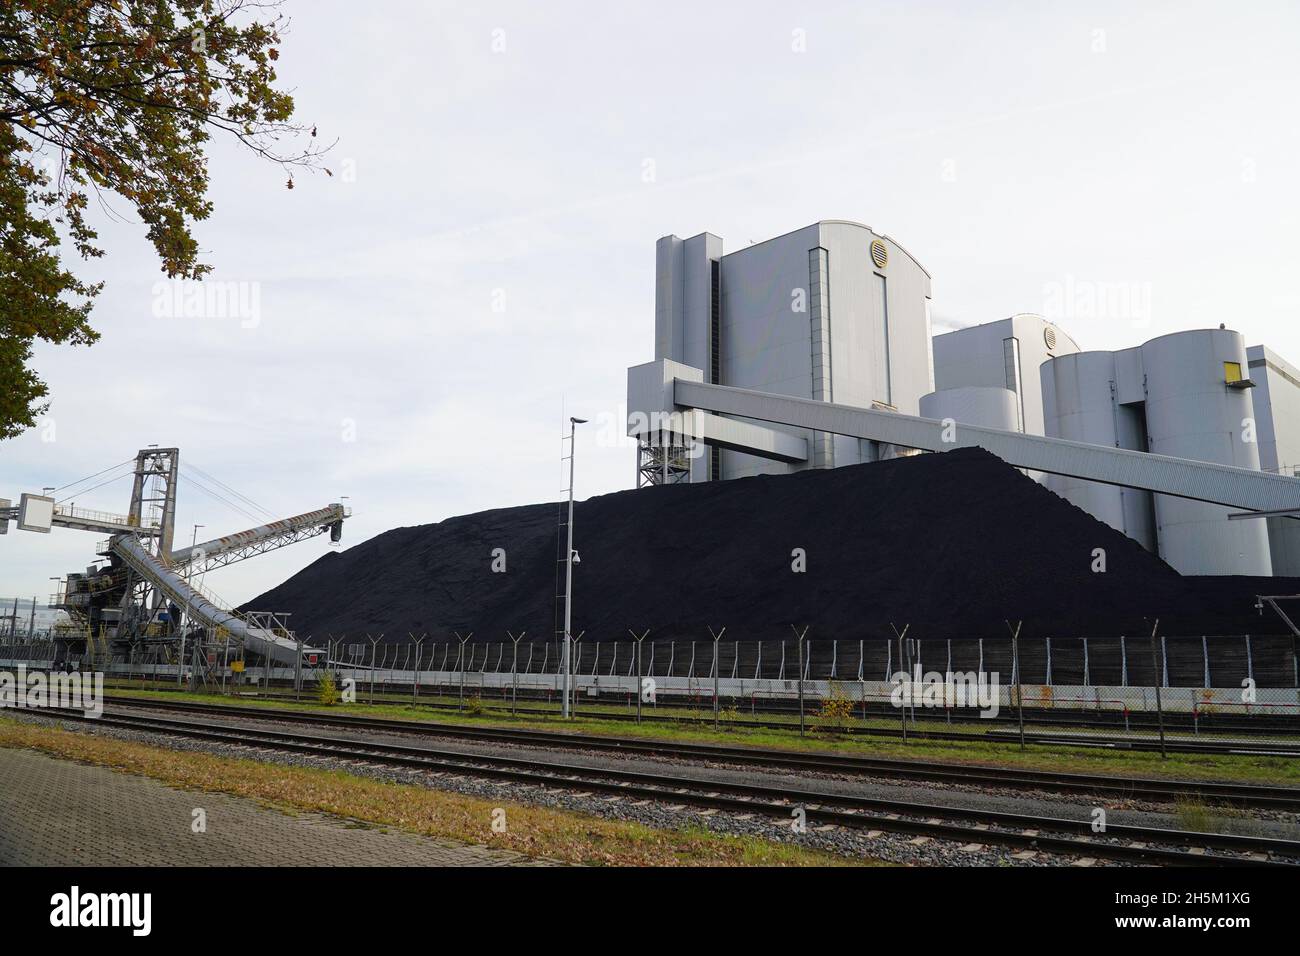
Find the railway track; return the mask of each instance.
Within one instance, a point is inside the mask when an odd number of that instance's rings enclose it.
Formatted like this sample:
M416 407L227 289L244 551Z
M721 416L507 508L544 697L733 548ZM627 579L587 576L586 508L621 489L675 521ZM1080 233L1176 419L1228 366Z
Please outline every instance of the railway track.
M1140 726L1149 736L1094 736L1075 732L1040 718L1028 721L1024 736L1026 743L1050 746L1063 746L1157 753L1162 749L1153 724ZM1197 740L1179 736L1166 736L1165 752L1212 755L1256 755L1300 758L1300 741ZM909 738L951 742L986 741L1000 743L1019 743L1020 735L1013 719L998 722L1003 729L986 729L981 733L925 729L909 726L905 736ZM723 725L747 728L795 731L799 726L797 720L768 720L752 719L728 720L724 718L718 722ZM904 736L902 728L850 726L839 727L836 732L851 736L900 738ZM713 718L687 715L643 714L640 720L647 723L712 724ZM595 719L629 723L638 720L635 715L628 713L592 712L579 715ZM521 706L512 710L520 715L558 717L558 710ZM415 706L440 711L457 711L458 705L421 701ZM409 699L375 701L357 700L362 706L389 704L397 706L410 705ZM289 694L260 694L258 699L293 702L301 700ZM489 706L493 711L505 715L506 707ZM1120 724L1096 724L1120 731ZM809 716L808 725L816 726L816 718ZM1186 727L1176 729L1186 734Z
M803 772L880 776L964 786L975 786L1167 802L1191 799L1229 807L1300 811L1300 788L1205 781L1119 777L945 763L926 763L915 760L765 749L731 745L692 743L515 728L498 728L458 724L423 724L419 722L271 708L111 697L111 704L149 710L169 710L187 713L267 719L293 723L545 747L662 756L700 761L713 761Z
M1122 825L1109 825L1103 838L1092 833L1092 819L1072 819L880 799L778 785L774 786L575 764L562 765L516 756L471 754L425 747L256 728L234 723L214 725L115 710L93 720L78 711L45 710L33 713L113 727L267 750L422 770L434 774L476 777L585 793L597 792L632 800L651 800L674 805L771 816L788 820L801 809L807 823L905 834L986 846L993 845L1087 858L1163 865L1222 866L1300 865L1300 841Z
M1029 703L1025 709L1025 727L1064 729L1075 728L1128 732L1132 730L1157 731L1158 721L1155 713L1138 710L1126 714L1122 711L1071 710L1037 707ZM1167 731L1212 734L1258 734L1264 732L1300 737L1300 718L1263 714L1248 716L1227 716L1212 712L1201 713L1198 718L1184 712L1165 712L1164 723ZM357 683L366 704L413 705L435 709L454 709L458 705L414 697L410 686L390 685L371 699L363 679ZM780 697L746 704L741 708L754 719L764 717L785 719L784 727L798 722L798 703ZM688 712L711 711L711 699L706 695L697 700L686 698L661 698L655 706L656 714L643 714L643 720L670 716L674 711L689 719L699 719ZM951 724L986 728L992 725L1016 727L1017 721L1015 707L1007 707L1002 717L993 720L961 711L948 711L939 719ZM898 720L898 711L891 707L871 703L864 714L859 705L854 708L855 719ZM533 714L552 713L556 710L528 705L544 703L547 698L521 694L519 712ZM498 710L509 709L509 697L503 694L482 695L484 706ZM295 700L290 687L280 687L279 692L261 694L266 699ZM596 706L618 705L618 695L602 696ZM455 696L457 688L453 685L441 688L441 696ZM439 689L425 687L423 693L438 697ZM611 719L626 719L630 714L617 713ZM588 716L603 712L586 711ZM509 691L507 687L493 690Z

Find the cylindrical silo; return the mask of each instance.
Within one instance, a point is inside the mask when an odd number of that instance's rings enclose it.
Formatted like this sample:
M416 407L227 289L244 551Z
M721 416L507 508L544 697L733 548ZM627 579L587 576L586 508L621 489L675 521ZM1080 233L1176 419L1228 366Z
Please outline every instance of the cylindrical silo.
M1007 388L995 386L987 387L976 387L972 386L939 390L922 396L920 400L920 417L937 420L951 419L958 423L1014 431L1018 431L1018 400L1016 395Z
M1145 417L1151 453L1260 470L1259 449L1254 437L1254 411L1250 388L1233 381L1247 376L1248 366L1244 341L1238 332L1222 329L1179 332L1153 339L1140 347L1146 386ZM1266 523L1261 520L1229 521L1227 515L1232 509L1157 494L1155 506L1161 557L1183 574L1271 575L1272 571Z
M1114 447L1118 446L1114 388L1115 372L1114 352L1088 351L1058 357L1044 363L1041 368L1045 434L1050 437ZM1126 533L1122 488L1063 475L1047 475L1043 481L1046 487L1115 529Z

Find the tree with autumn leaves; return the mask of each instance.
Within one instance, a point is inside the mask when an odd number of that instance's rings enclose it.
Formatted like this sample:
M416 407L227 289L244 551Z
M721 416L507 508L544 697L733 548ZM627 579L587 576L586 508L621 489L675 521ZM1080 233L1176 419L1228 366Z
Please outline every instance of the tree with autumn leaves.
M212 136L228 135L286 172L291 189L295 170L321 168L316 129L293 122L293 97L275 87L275 66L286 22L276 2L248 0L4 0L0 5L0 440L32 427L48 407L47 388L30 365L35 339L58 344L92 344L98 336L88 320L101 285L84 282L66 262L69 246L81 260L102 257L92 219L116 197L133 207L168 277L200 279L212 268L202 261L191 227L212 213L205 147Z

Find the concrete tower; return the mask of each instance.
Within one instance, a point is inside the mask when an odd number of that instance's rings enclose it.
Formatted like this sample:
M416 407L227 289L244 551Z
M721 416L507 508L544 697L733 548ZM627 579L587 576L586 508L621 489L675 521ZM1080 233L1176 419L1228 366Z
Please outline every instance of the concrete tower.
M705 381L808 399L918 413L921 396L933 389L929 325L930 277L927 271L896 241L856 222L825 221L725 254L721 238L707 233L684 240L670 235L657 241L655 356L703 370ZM893 450L857 440L789 428L790 433L808 439L810 454L808 464L787 464L719 448L691 456L686 449L669 449L670 470L644 446L639 474L644 484L671 473L678 480L700 481L856 463L890 456Z

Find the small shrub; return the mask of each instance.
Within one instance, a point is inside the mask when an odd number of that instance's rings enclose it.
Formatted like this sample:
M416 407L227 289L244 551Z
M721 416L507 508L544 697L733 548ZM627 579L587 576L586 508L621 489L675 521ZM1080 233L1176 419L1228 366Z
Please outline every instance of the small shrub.
M331 706L339 703L339 693L336 679L333 672L325 672L320 678L317 685L317 699L324 705Z
M481 696L476 694L466 699L464 705L464 709L467 714L471 716L480 716L484 713L484 708Z
M821 728L829 732L840 733L844 732L853 716L853 702L838 683L831 681L827 696L822 699L817 717Z

